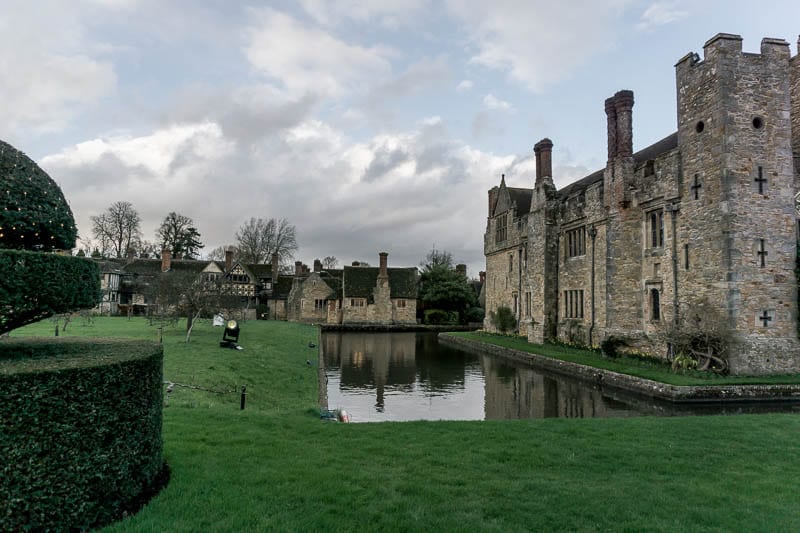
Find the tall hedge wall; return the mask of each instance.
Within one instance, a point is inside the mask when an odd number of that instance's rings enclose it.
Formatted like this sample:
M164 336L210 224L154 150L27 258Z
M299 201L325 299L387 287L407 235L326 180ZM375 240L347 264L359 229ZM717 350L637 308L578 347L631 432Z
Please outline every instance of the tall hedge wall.
M150 487L163 467L162 448L162 346L152 342L64 338L32 339L0 339L0 512L0 531L33 530L82 530L107 523L115 519L146 489Z
M47 253L12 250L0 250L0 323L0 334L54 314L94 307L100 298L100 275L98 265L93 260Z

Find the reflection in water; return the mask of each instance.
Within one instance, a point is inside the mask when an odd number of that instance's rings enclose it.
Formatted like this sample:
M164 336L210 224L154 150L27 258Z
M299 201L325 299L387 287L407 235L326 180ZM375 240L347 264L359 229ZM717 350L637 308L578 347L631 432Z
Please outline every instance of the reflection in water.
M647 415L716 414L797 410L795 404L726 404L678 405L650 400L607 390L595 385L549 374L522 364L491 356L480 356L439 344L436 333L354 333L328 332L322 334L323 361L320 400L324 408L347 410L356 422L395 420L474 420L493 419L621 417Z

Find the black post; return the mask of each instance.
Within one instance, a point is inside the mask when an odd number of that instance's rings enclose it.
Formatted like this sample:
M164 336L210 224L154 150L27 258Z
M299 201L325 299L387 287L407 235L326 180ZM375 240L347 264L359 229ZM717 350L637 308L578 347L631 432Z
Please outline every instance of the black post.
M240 410L244 410L245 408L246 394L246 386L242 386L240 405Z

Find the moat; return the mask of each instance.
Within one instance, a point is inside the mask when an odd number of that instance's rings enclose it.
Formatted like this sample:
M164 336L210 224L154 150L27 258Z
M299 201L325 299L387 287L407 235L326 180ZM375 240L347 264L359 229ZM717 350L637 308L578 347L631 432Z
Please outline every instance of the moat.
M324 332L321 338L323 351L321 377L326 386L321 388L323 408L346 409L354 422L426 420L483 420L549 418L597 418L647 416L670 416L772 412L800 412L798 404L774 402L675 404L607 390L595 385L554 375L524 364L489 355L478 355L440 344L436 333L368 333Z

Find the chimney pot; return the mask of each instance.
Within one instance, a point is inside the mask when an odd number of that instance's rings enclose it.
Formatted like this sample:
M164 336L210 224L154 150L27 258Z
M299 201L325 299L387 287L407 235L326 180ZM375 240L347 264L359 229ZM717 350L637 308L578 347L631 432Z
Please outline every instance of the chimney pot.
M553 143L549 138L545 138L536 143L534 148L534 152L536 156L536 166L537 172L536 181L537 185L543 178L552 177L552 151Z
M634 104L634 96L632 91L628 90L623 90L616 93L614 97L616 114L616 125L617 155L623 157L631 157L633 153L633 146L632 139L633 135L632 128L632 108Z
M320 260L319 259L315 259L314 262L314 272L321 272L322 270L322 264Z
M300 276L303 272L303 266L301 261L295 261L295 274L296 276Z

